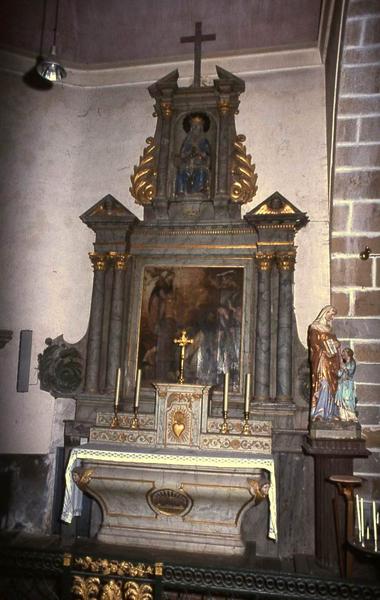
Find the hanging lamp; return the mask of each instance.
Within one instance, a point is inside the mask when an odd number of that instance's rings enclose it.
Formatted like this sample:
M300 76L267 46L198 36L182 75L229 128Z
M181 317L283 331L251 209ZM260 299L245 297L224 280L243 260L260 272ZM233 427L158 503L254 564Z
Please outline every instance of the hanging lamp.
M56 1L56 6L55 23L53 33L53 43L51 47L50 52L47 58L44 58L38 63L36 68L39 75L43 78L51 82L55 82L60 81L65 78L67 74L64 68L57 57L56 52L56 41L58 20L59 10L59 0Z

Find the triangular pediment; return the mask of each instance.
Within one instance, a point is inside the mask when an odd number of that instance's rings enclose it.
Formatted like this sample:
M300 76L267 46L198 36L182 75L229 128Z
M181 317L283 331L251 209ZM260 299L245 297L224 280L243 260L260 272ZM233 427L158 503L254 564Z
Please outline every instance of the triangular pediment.
M262 202L249 213L252 215L267 215L271 216L284 215L291 215L304 214L293 204L277 191L272 194L272 195Z
M80 216L80 219L87 224L94 221L108 221L116 218L121 220L124 222L131 222L135 221L137 217L115 198L110 193L101 199L93 206Z

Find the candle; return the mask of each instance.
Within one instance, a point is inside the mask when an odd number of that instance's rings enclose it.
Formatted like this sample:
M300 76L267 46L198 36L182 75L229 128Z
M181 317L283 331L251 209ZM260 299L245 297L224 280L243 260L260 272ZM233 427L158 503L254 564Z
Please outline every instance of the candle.
M224 375L224 387L223 406L223 411L226 412L227 412L228 408L228 396L229 378L229 374L227 371Z
M134 404L134 408L137 409L139 405L139 397L140 391L141 377L141 373L142 373L141 369L138 369L137 374L136 382L135 395Z
M368 524L367 523L366 530L366 539L369 540L370 538L370 529Z
M121 369L119 367L117 370L116 380L115 397L114 403L115 409L116 410L117 410L119 402L120 388L121 373Z
M362 544L364 541L364 501L362 497L360 500L361 518L361 530Z
M376 513L376 504L374 500L372 503L372 513L373 521L374 537L375 551L377 551L377 532Z
M244 411L245 413L249 413L250 403L250 386L251 380L250 382L251 377L250 373L246 373L245 392L245 398Z
M361 521L360 504L359 497L360 496L356 495L356 507L357 519L358 535L360 543L362 541L361 528Z

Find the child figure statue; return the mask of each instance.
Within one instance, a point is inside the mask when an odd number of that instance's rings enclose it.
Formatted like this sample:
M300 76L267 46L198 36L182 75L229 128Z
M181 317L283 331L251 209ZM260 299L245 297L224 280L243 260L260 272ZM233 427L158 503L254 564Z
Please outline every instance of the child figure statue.
M341 351L340 358L340 368L338 372L338 385L335 398L335 402L338 407L339 412L339 416L342 421L358 422L358 418L356 412L356 408L357 400L356 396L355 383L353 379L356 369L356 360L353 358L354 354L351 348L347 347Z

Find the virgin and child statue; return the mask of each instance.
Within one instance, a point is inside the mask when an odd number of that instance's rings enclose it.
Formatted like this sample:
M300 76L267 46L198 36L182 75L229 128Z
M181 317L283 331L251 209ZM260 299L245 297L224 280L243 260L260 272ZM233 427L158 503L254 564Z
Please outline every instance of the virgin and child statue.
M333 331L332 322L337 312L334 306L329 305L324 307L309 327L308 340L310 355L312 384L311 389L311 421L336 422L357 422L355 384L353 378L356 369L356 365L351 348L343 348Z
M182 196L188 194L198 194L207 195L209 190L210 156L210 144L205 134L206 123L204 116L196 114L184 121L188 123L190 128L180 148L179 163L176 179L176 195Z

